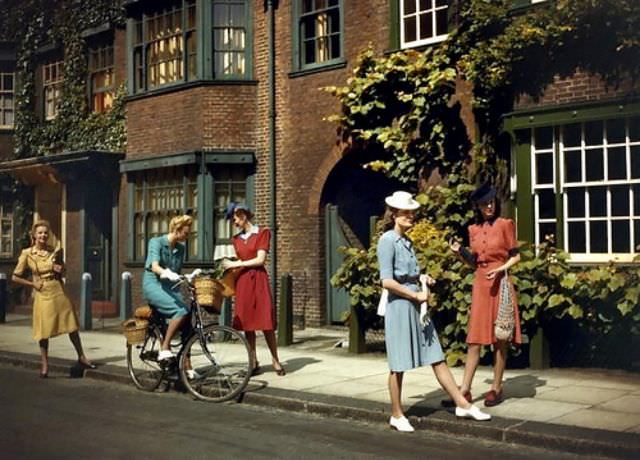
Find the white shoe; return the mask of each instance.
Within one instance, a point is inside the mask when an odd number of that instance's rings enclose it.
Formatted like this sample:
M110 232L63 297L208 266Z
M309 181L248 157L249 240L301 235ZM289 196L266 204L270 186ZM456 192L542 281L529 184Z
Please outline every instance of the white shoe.
M455 415L458 417L467 418L471 418L478 421L486 421L491 419L491 415L483 412L475 405L471 405L470 409L465 409L461 407L456 407L455 411Z
M404 432L413 432L415 431L414 427L410 424L409 420L404 416L397 418L391 416L389 422L390 425L395 428L399 431Z
M175 358L175 357L174 353L170 350L160 350L158 354L158 361L169 360Z
M192 369L190 369L185 371L186 374L188 379L191 380L195 380L200 379L203 377L198 372Z

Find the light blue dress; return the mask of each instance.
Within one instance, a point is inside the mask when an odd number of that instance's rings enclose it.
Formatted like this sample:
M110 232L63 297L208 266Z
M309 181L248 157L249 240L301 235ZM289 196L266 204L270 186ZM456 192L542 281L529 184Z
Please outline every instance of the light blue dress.
M440 362L444 360L444 356L433 320L425 327L420 324L419 315L419 306L405 298L401 297L389 292L388 304L386 308L385 319L385 339L387 355L390 371L401 372L415 368ZM420 272L417 259L411 241L407 238L400 235L393 230L389 230L380 237L377 248L377 255L379 263L381 280L388 279L395 279L410 289L416 292L420 290L418 278Z
M148 250L143 278L143 296L152 306L164 316L170 319L175 319L189 314L189 310L179 289L170 289L176 283L168 280L160 279L158 275L151 271L151 266L153 261L157 261L162 268L168 268L176 273L180 273L185 253L185 245L177 242L174 248L170 247L167 235L151 238L148 244Z

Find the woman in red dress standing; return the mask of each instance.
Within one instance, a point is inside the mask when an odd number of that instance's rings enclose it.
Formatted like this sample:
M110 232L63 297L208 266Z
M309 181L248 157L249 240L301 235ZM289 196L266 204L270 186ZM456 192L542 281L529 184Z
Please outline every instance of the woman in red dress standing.
M464 261L475 269L467 334L468 349L461 391L469 401L472 397L470 391L473 378L479 362L481 345L494 345L494 378L490 390L485 396L484 405L490 407L503 402L502 384L509 342L495 339L494 325L499 309L500 280L506 275L506 270L520 261L513 220L500 217L500 212L496 198L496 190L487 182L472 193L471 198L476 209L476 223L468 228L470 249L464 248L457 242L451 242L451 248ZM519 315L516 301L514 305L514 316L515 324L512 342L521 345L521 335Z
M268 275L264 267L270 244L271 233L268 228L261 228L251 223L253 214L247 205L236 203L230 203L227 208L226 215L227 219L233 219L233 225L241 231L233 237L233 245L237 256L239 260L233 261L225 259L221 265L225 269L242 268L236 279L236 290L235 311L233 321L233 328L244 331L250 347L254 375L260 372L256 354L256 331L262 330L271 354L273 367L279 376L284 376L286 373L279 360L275 333L276 323L275 310L270 289Z

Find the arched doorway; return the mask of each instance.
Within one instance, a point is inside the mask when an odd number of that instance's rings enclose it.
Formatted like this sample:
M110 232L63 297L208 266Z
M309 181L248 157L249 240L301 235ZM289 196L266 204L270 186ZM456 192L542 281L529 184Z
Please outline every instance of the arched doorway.
M325 271L326 315L328 323L341 323L350 308L350 301L348 293L331 285L330 280L345 259L339 248L343 246L364 248L369 248L372 229L372 222L384 212L384 198L402 186L397 182L386 178L383 174L362 168L362 159L357 155L347 155L336 164L328 176L321 194L321 205L324 213L325 231L324 239L325 245Z

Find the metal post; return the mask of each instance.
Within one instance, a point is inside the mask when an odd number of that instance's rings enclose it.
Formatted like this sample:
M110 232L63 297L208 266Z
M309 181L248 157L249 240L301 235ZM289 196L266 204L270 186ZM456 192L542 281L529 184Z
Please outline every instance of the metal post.
M278 346L290 346L293 342L293 312L292 289L292 279L291 274L287 273L281 277L281 290L279 299L278 320Z
M5 273L0 272L0 323L6 323L6 316L8 303L7 282L7 277Z
M231 326L232 322L232 299L228 297L224 298L219 316L219 324L226 326Z
M92 311L91 307L92 301L92 277L90 273L85 272L82 276L81 289L81 330L92 330Z
M120 319L124 320L130 317L132 313L132 297L131 293L132 273L126 271L121 274L121 281L120 302L119 306L120 314Z

